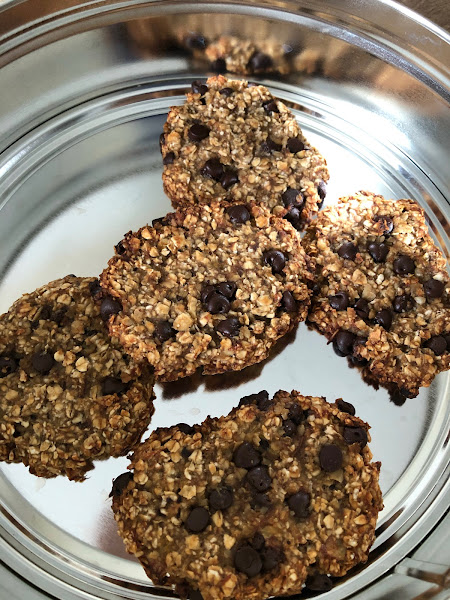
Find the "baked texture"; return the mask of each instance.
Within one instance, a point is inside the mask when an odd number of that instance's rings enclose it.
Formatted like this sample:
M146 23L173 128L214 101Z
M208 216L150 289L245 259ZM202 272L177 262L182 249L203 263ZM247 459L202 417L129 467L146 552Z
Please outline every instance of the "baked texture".
M161 140L164 167L163 174L164 189L175 207L221 200L237 203L252 202L262 204L277 216L286 217L299 231L316 215L326 195L326 183L329 177L325 160L306 140L293 114L283 103L275 99L265 87L260 85L249 85L244 81L228 80L222 76L209 78L206 84L195 81L185 103L170 110Z
M118 337L125 350L137 360L145 359L154 367L157 380L170 381L192 374L201 366L205 375L240 369L263 360L277 339L289 332L298 322L305 319L309 305L312 264L304 252L298 234L287 221L271 215L261 207L212 203L211 205L195 206L172 213L135 233L129 232L116 247L116 253L100 278L104 290L119 302L118 312L109 318L110 334Z
M111 493L114 515L128 551L137 557L154 584L172 584L182 597L198 597L192 590L200 591L204 600L258 600L271 596L287 595L300 592L305 581L314 590L321 581L321 589L329 589L332 584L328 576L341 576L358 563L365 562L374 539L377 516L382 507L382 497L378 483L380 463L371 461L372 455L367 445L369 426L354 415L354 406L339 400L330 405L324 399L279 391L270 402L267 391L242 398L239 406L228 415L191 427L185 424L157 430L134 452L128 472L115 479Z
M82 481L87 471L93 468L93 460L126 454L139 440L149 423L153 412L153 375L148 365L138 366L123 351L115 339L110 339L94 297L102 293L97 279L66 276L23 296L15 302L8 312L0 316L0 460L12 463L22 462L29 467L32 474L49 478L62 474L73 480Z
M361 367L363 375L369 382L385 386L391 391L409 397L417 396L420 386L429 386L437 373L450 369L450 311L449 298L450 286L445 259L429 235L423 210L412 200L404 199L395 201L365 191L351 196L343 198L336 204L325 209L307 232L303 241L305 249L317 262L317 278L308 320L315 328L326 336L340 356L348 356L354 365Z

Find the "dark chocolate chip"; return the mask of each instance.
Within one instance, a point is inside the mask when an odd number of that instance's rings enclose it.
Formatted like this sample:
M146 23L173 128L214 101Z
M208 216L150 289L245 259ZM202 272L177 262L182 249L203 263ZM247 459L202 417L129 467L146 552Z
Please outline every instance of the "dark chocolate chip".
M185 522L185 525L188 530L193 533L198 533L206 529L210 521L210 516L208 511L204 507L199 506L192 508Z
M353 346L357 337L349 331L340 330L335 336L333 340L333 348L336 354L342 357L347 356L352 354L353 350Z
M110 376L107 376L102 383L102 395L111 395L116 394L120 395L126 391L128 386L119 378Z
M379 311L378 311L375 316L374 318L375 322L381 326L388 332L392 324L393 316L392 311L389 309L383 309Z
M287 146L288 150L292 153L297 153L303 150L304 150L304 144L302 140L300 138L296 137L291 137L293 138L289 138L287 142Z
M262 568L262 561L259 553L249 545L244 545L237 549L234 558L234 565L237 571L244 573L249 577L255 576L261 572Z
M163 133L161 133L159 137L159 147L161 155L162 153L162 149L163 145L165 142L165 134Z
M320 181L318 185L317 190L317 191L322 204L326 196L327 191L327 187L324 181Z
M176 335L176 332L168 321L159 321L155 326L154 335L158 341L162 343L168 340Z
M389 251L389 247L385 243L381 243L373 242L368 245L368 251L371 256L376 263L380 263L385 262L387 256Z
M286 259L285 255L280 250L271 249L263 253L263 263L271 267L274 274L281 273L285 267Z
M246 469L250 469L260 464L261 460L261 456L259 452L251 443L247 442L242 442L235 450L233 454L233 461L237 467Z
M292 420L296 425L298 425L303 422L306 418L305 412L303 410L298 404L293 404L290 408L288 414L288 418Z
M94 297L101 293L102 291L99 280L95 279L89 283L89 290L92 297Z
M402 295L396 296L393 303L393 307L395 312L400 313L406 312L412 309L414 301L411 295L406 294Z
M202 595L199 590L191 590L189 591L188 600L204 600Z
M409 274L414 273L415 269L415 264L413 260L409 256L405 255L400 255L395 259L393 264L394 272L399 275L403 276Z
M284 206L288 208L292 206L299 208L303 206L304 202L303 196L300 190L293 188L287 188L285 192L281 196Z
M161 226L167 225L166 217L161 217L152 220L152 227L154 227L158 225L163 225Z
M447 334L443 336L446 341L447 347L447 349L450 353L450 334Z
M224 487L217 488L212 491L209 496L209 505L215 510L224 510L228 508L232 505L233 501L233 492L229 488L222 486Z
M265 508L270 508L272 505L268 495L264 493L255 493L252 497L252 501L253 505L258 507Z
M168 165L173 163L175 159L175 156L174 152L168 152L163 158L163 163L164 165Z
M207 47L208 43L206 38L200 34L195 33L189 35L185 38L185 42L186 46L190 49L194 49L203 50Z
M429 300L441 297L444 291L445 287L445 283L441 281L434 279L430 279L424 283L424 289L427 299Z
M259 446L262 450L266 450L270 448L270 444L269 441L264 438L262 438L261 440L260 438Z
M51 316L51 318L57 325L61 325L62 322L67 313L68 307L65 306L54 312Z
M39 320L50 320L52 317L52 308L49 304L45 304L42 308L39 314L38 319ZM99 288L100 286L97 279L96 283L97 281ZM94 283L96 282L92 282L90 283ZM100 290L101 292L101 287Z
M321 468L325 471L329 472L333 472L341 468L343 461L343 457L341 449L337 445L333 444L327 444L323 445L319 453L319 460Z
M237 285L233 282L221 282L215 286L216 291L223 295L224 296L229 299L233 298L235 294L237 289Z
M285 291L282 296L281 303L281 305L285 312L289 313L293 313L297 312L297 304L293 295L290 291Z
M292 207L289 211L284 217L295 229L300 230L302 225L301 216L301 209L300 209L296 207Z
M206 177L213 179L219 182L224 174L224 169L222 164L219 159L215 158L210 158L212 159L207 160L201 170L201 174Z
M394 226L394 224L392 218L388 216L378 215L372 219L376 222L380 222L383 229L380 232L380 234L387 236L391 234L393 230Z
M248 69L254 72L258 71L267 70L272 68L273 64L272 58L268 55L260 51L255 51L250 58L247 65Z
M121 496L123 492L129 483L133 478L133 474L130 472L123 473L113 480L112 489L109 495L111 497L117 498Z
M201 290L200 297L202 304L206 304L205 303L210 295L216 290L215 286L211 284L208 284Z
M349 305L349 298L346 292L342 291L333 296L330 296L329 299L330 306L334 309L339 311L346 310Z
M265 390L263 390L258 393L252 394L241 398L239 403L239 407L246 405L252 404L256 404L259 410L265 411L272 405L272 401L269 398L269 393Z
M423 344L424 347L432 350L435 355L439 356L443 354L447 349L447 345L446 338L440 334L433 336Z
M5 356L0 356L0 379L16 371L18 367L18 365L15 359L11 357Z
M353 307L354 307L356 313L361 319L366 320L368 319L370 310L369 304L367 300L363 298L359 298L355 303Z
M336 399L336 404L338 408L341 412L347 413L353 416L355 415L355 408L352 404L347 402L342 399Z
M199 80L196 80L192 82L191 86L192 92L196 94L200 94L202 96L207 93L208 89L208 86L204 83Z
M305 491L301 490L287 498L287 504L290 510L292 510L297 518L307 518L309 514L309 507L311 499L310 494Z
M248 209L245 205L234 205L227 208L226 211L229 217L231 222L235 224L242 224L246 222L250 219L251 215Z
M191 435L195 433L195 428L192 426L186 423L178 423L176 426L181 432L187 435Z
M268 490L272 484L272 480L269 474L267 467L263 465L259 465L249 470L247 474L246 478L249 484L258 492L264 492Z
M42 353L38 352L32 355L31 361L33 368L41 374L48 374L56 362L53 356L53 353L45 353L47 352Z
M283 428L286 436L291 437L293 437L297 432L297 427L295 423L290 419L288 419L283 422Z
M264 153L270 153L274 151L280 152L282 148L282 145L276 142L270 138L267 138L261 145L261 151Z
M331 579L327 575L318 573L310 576L306 579L305 585L308 590L318 592L326 592L332 589L333 585Z
M350 356L348 357L351 363L352 364L359 367L363 367L367 365L368 364L368 360L364 358L355 356Z
M234 185L239 182L239 178L236 170L228 169L223 175L220 180L220 182L223 188L227 190Z
M188 136L190 140L194 142L198 142L208 137L210 133L210 129L206 126L200 123L195 123L188 129Z
M213 291L208 295L206 300L204 304L205 309L212 314L226 314L231 308L229 300L224 296L217 291Z
M227 67L225 59L221 58L217 58L217 59L211 62L211 70L219 74L223 74L227 72Z
M234 92L233 88L227 87L220 89L219 93L225 97L230 97Z
M255 550L260 551L265 547L265 539L263 535L259 532L256 532L250 541L250 544Z
M181 449L181 454L183 458L188 459L191 455L193 451L185 447Z
M343 436L345 440L349 445L355 443L359 443L362 449L367 444L368 440L367 433L365 429L361 427L357 427L345 426L343 430Z
M351 260L353 261L356 257L357 251L357 247L351 242L344 242L340 247L337 252L340 257L346 259Z
M217 332L218 332L224 336L230 338L235 337L239 334L241 325L239 319L236 317L230 317L219 322L215 328Z
M263 563L263 570L267 572L272 570L276 568L282 560L283 554L277 549L272 547L268 547L263 550L261 554Z
M269 99L271 100L263 101L262 105L264 109L268 114L275 113L279 113L279 109L278 108L275 100L273 99Z
M118 314L122 310L122 306L120 302L116 299L110 296L106 296L102 301L100 307L100 313L103 320L106 321L113 315Z
M115 251L118 255L122 255L125 253L126 249L121 240L119 243L115 245Z

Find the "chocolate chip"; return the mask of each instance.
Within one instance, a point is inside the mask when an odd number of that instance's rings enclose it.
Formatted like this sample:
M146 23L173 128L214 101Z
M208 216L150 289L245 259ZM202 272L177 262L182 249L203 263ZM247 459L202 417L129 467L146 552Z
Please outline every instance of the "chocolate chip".
M195 428L192 426L186 423L178 423L176 426L181 432L187 435L191 435L195 433Z
M259 448L261 448L263 450L267 450L270 448L270 444L269 441L264 438L261 438L259 444Z
M190 49L194 49L203 50L207 47L208 43L206 38L200 34L195 33L189 35L185 38L185 42L186 46Z
M333 444L327 444L323 445L319 453L319 460L321 468L325 471L329 472L333 472L341 468L343 461L343 457L341 449L337 445Z
M355 408L352 404L347 402L342 399L336 399L336 404L338 408L341 412L347 413L353 416L355 415Z
M189 591L188 600L204 600L202 595L199 590L191 590Z
M123 492L129 483L133 478L133 474L130 472L123 473L113 480L112 489L109 495L111 497L117 498L121 496Z
M224 169L222 164L219 159L215 158L210 158L212 159L207 160L201 170L201 174L206 177L208 177L219 182L224 174Z
M332 589L333 585L331 579L327 575L318 573L310 576L306 579L305 585L308 590L318 592L326 592Z
M0 379L16 371L19 366L14 358L6 356L0 356Z
M335 295L329 297L330 306L334 309L339 311L346 310L349 305L349 298L347 292L339 292Z
M373 219L376 223L380 223L381 227L381 231L379 233L386 236L390 235L393 231L394 225L392 218L388 216L380 215L376 215Z
M268 547L263 550L261 554L263 563L263 570L267 572L272 570L276 568L282 560L283 555L281 551L272 547Z
M287 142L287 146L288 150L292 153L297 153L303 150L304 150L304 144L302 140L300 138L296 137L291 137L293 138L289 138Z
M201 290L200 297L202 304L206 304L205 303L212 292L216 291L216 289L214 285L210 284L208 284Z
M239 406L240 407L245 405L256 404L259 410L265 411L272 405L272 401L269 398L269 393L265 390L263 390L258 393L245 396L240 399Z
M217 488L212 491L209 496L209 505L215 510L224 510L231 506L233 502L233 492L229 488L222 486L224 487Z
M164 226L168 224L166 217L161 217L152 220L152 227L154 227L160 225Z
M264 109L268 114L275 113L279 113L279 110L276 103L274 99L269 99L271 100L263 101L262 105Z
M348 357L351 363L352 364L359 367L363 367L367 365L368 364L368 360L361 357L352 356Z
M292 404L288 412L288 418L292 420L296 425L298 425L303 422L306 418L306 415L302 408L297 404Z
M260 551L265 547L265 539L263 535L259 532L256 532L250 541L250 544L255 550Z
M260 464L261 460L261 456L259 452L251 443L247 442L242 442L235 450L233 454L233 461L237 467L246 469L250 469Z
M202 96L207 93L208 89L208 86L204 83L199 80L196 80L192 82L191 86L192 92L196 94L200 94Z
M370 317L369 316L370 309L368 301L363 298L359 298L355 303L353 307L354 307L356 313L361 319L366 320Z
M281 151L282 147L281 144L279 144L271 139L272 138L268 138L261 144L260 148L260 152L264 154L269 154L274 151Z
M52 317L52 308L49 304L45 304L42 308L39 314L38 319L39 320L50 320ZM98 284L99 288L100 287L98 281L99 280L96 280ZM90 282L93 283L95 282ZM101 287L100 290L101 292Z
M119 243L115 245L115 251L118 255L122 255L125 253L126 249L121 240Z
M445 337L440 335L433 336L423 344L424 347L432 350L435 355L439 356L443 354L447 349L447 343Z
M118 314L122 310L122 306L120 302L116 299L110 296L106 296L102 301L100 307L100 313L103 320L106 321L113 315Z
M224 336L230 338L235 337L239 334L241 325L239 319L236 317L230 317L219 322L215 328L215 330Z
M258 552L249 545L244 545L237 549L234 558L234 565L237 571L244 573L249 577L255 576L262 571L262 561Z
M223 175L220 180L220 182L223 188L227 190L234 185L239 182L239 178L236 170L228 169Z
M281 303L281 305L285 312L289 313L293 313L297 312L297 304L293 295L290 291L285 291L282 296Z
M227 87L220 89L219 92L219 93L225 97L230 97L234 92L233 88Z
M211 70L219 74L223 74L227 72L227 67L225 59L221 58L219 58L211 62Z
M287 498L287 504L290 510L294 512L295 516L298 518L307 518L309 514L309 507L311 499L310 494L305 491L301 490Z
M393 316L392 311L389 309L383 309L379 311L378 311L375 316L374 318L375 322L381 326L388 332L392 324Z
M424 283L424 289L427 299L429 300L441 297L444 291L445 287L445 283L441 281L434 279L430 279Z
M280 250L271 249L263 253L263 263L271 267L274 274L281 273L285 267L286 259L285 255Z
M191 455L193 451L185 447L181 449L181 454L184 459L188 459Z
M350 445L354 443L359 443L362 449L367 444L368 440L367 433L365 429L361 427L357 427L345 426L343 430L343 436L346 442Z
M414 301L411 295L406 294L400 295L395 297L393 304L394 311L398 313L402 313L410 310L413 306Z
M107 376L102 383L102 395L111 395L116 394L120 395L126 391L128 386L119 378L110 376Z
M95 279L89 283L89 290L92 297L94 297L101 293L102 291L99 280Z
M264 508L270 508L272 505L268 495L264 493L255 493L252 497L252 502L253 506Z
M320 181L317 188L317 191L322 204L326 196L327 191L327 187L324 181Z
M231 222L235 224L242 224L248 221L251 216L249 211L245 205L234 205L227 208L226 211L229 217Z
M226 297L226 298L231 299L233 298L235 294L237 289L237 285L233 282L221 282L215 286L216 291L217 291Z
M284 206L288 208L292 206L297 207L297 208L302 207L304 203L304 199L302 194L300 190L293 188L287 188L285 192L281 196Z
M217 291L213 291L208 295L205 303L204 304L205 309L212 314L226 314L231 308L229 300L224 296Z
M342 330L340 330L335 336L333 340L333 348L336 354L342 357L347 356L352 354L353 350L353 346L356 339L356 336L350 332Z
M447 350L450 351L450 334L447 334L443 336L446 341L447 346Z
M284 217L295 229L300 230L302 225L301 216L301 209L300 209L296 207L292 207L289 211Z
M272 480L269 474L267 466L261 465L253 468L248 471L246 478L249 484L258 492L264 492L268 490L272 484Z
M159 137L159 147L161 155L162 153L162 149L163 145L165 142L165 134L163 133L161 133Z
M174 152L168 152L163 158L163 163L164 165L168 165L173 163L175 159L175 156Z
M380 263L385 262L387 256L389 251L387 244L374 242L368 245L368 251L371 256L376 263Z
M286 436L291 437L293 437L297 432L297 426L292 420L288 419L283 422L283 428Z
M190 140L194 142L198 142L208 137L210 133L210 129L206 126L200 123L195 123L188 129L188 136Z
M272 69L273 64L272 58L268 55L260 51L255 51L250 58L247 65L248 69L254 72L263 70Z
M176 332L168 321L159 321L155 326L154 335L157 340L162 343L168 340L176 335Z
M188 530L193 533L198 533L206 529L210 521L210 516L208 511L204 508L200 506L192 508L185 522L185 525Z
M42 353L38 352L32 355L31 361L33 368L41 374L48 374L56 362L53 356L53 353Z
M409 256L405 255L400 255L395 259L393 264L394 272L399 275L403 276L409 274L414 273L415 269L415 264L413 260Z
M345 259L352 260L352 262L355 258L357 253L357 247L351 242L344 242L340 247L337 252L340 257Z

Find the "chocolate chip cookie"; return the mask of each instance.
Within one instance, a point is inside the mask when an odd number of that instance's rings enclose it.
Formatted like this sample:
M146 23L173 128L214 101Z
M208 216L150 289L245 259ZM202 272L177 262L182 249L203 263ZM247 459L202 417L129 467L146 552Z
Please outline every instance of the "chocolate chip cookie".
M148 365L138 366L123 351L116 340L110 339L95 299L101 292L98 279L66 276L23 296L15 302L9 311L0 317L0 460L12 463L24 462L32 474L48 478L63 474L72 480L82 481L87 471L93 468L93 460L126 454L134 445L148 426L153 410L153 376Z
M277 339L289 332L298 322L305 319L309 304L312 263L302 248L298 234L286 220L275 217L257 205L215 203L208 205L194 206L172 213L135 233L129 232L116 247L116 253L101 277L101 284L116 304L110 312L109 327L111 334L118 337L126 351L137 360L145 359L154 366L157 380L170 381L192 374L200 367L206 375L240 369L263 360Z
M361 192L353 196L343 198L335 205L325 209L304 237L304 248L317 261L317 280L308 321L330 340L338 356L347 356L353 364L361 368L366 379L386 387L391 391L411 398L417 395L421 386L429 386L436 375L450 367L450 283L445 259L429 235L423 211L413 200L389 200L368 192Z
M234 203L251 202L263 205L276 215L287 219L296 229L301 230L317 213L325 197L328 174L325 160L305 139L294 116L284 104L274 98L265 86L252 86L243 81L228 80L221 75L210 79L205 83L195 81L184 105L171 108L161 139L161 148L164 166L163 177L164 189L175 207L206 203L216 200L226 200Z
M340 400L330 405L324 399L279 391L271 401L266 391L240 399L240 405L228 415L191 427L183 423L167 429L157 429L136 450L131 460L130 471L115 479L111 493L113 511L128 552L137 556L149 577L157 584L172 584L182 597L201 597L205 600L260 600L270 596L300 593L305 581L310 589L328 589L333 585L329 576L341 576L358 563L365 562L374 539L377 516L383 505L378 483L380 463L371 462L372 454L367 446L369 426L354 415L354 406Z

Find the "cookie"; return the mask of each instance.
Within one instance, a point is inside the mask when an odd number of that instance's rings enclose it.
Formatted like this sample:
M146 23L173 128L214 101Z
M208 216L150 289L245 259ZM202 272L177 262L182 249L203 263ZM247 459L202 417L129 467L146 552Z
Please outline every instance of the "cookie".
M286 220L275 217L259 206L213 203L209 205L195 206L172 213L135 233L129 232L116 247L116 253L101 277L101 285L117 304L109 319L110 333L118 338L127 352L137 360L145 359L154 367L157 380L170 381L192 374L200 367L206 375L241 369L265 359L275 342L306 317L309 304L312 263L302 249L299 235Z
M153 376L148 365L138 366L123 351L115 339L110 339L94 299L101 292L98 279L68 276L52 282L17 300L6 314L0 315L0 460L12 463L22 463L29 467L31 473L46 478L64 475L73 480L82 481L87 471L93 468L93 460L126 454L139 440L149 423L153 410Z
M161 139L161 147L164 165L163 176L164 189L175 207L209 203L214 200L224 200L235 203L252 202L263 205L276 215L285 218L299 231L316 215L325 197L328 174L325 160L306 140L294 116L284 104L274 98L265 86L253 86L244 81L227 80L223 75L208 79L206 84L195 81L184 105L171 108Z
M409 397L417 396L420 386L429 386L436 375L450 367L450 285L445 259L429 235L423 210L412 200L389 200L368 192L361 192L353 196L343 198L335 205L325 209L307 232L304 241L304 248L317 262L317 278L308 321L331 342L338 356L347 356L353 364L361 368L365 379L386 387L391 391Z
M330 405L325 399L280 391L270 401L267 391L242 398L238 407L227 416L211 419L192 427L182 424L166 429L158 429L134 452L129 470L115 480L111 494L113 511L128 552L135 555L155 584L172 584L182 597L197 597L199 590L204 600L261 600L267 597L300 593L305 581L310 589L329 589L332 584L329 576L341 576L358 563L365 562L374 539L377 516L383 505L378 482L380 463L371 462L372 454L367 446L369 425L354 416L354 406L340 400Z

